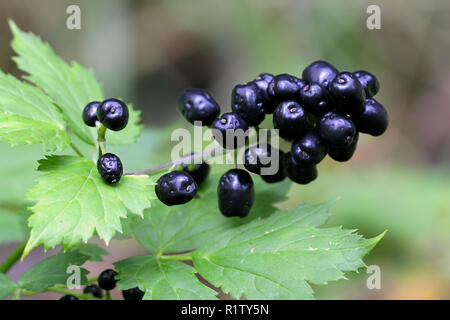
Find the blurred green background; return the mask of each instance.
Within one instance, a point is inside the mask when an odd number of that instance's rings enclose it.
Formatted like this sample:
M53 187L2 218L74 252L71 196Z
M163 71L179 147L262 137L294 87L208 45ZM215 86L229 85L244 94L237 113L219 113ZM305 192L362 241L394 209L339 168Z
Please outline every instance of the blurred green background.
M289 200L279 206L291 208L302 202L316 202L337 199L329 224L353 228L369 238L388 229L388 233L366 260L367 265L375 264L381 267L382 287L379 291L366 288L367 273L348 274L349 281L340 281L324 287L315 287L318 298L335 299L450 299L450 68L450 2L445 0L417 1L399 1L324 0L308 1L281 0L275 1L253 0L163 0L146 1L104 0L86 1L44 0L6 0L0 2L0 68L6 72L21 75L11 59L13 53L9 45L11 36L6 20L11 17L22 29L31 30L50 43L57 53L68 61L75 60L93 69L104 87L107 96L121 97L143 111L143 121L148 127L138 145L120 149L123 160L130 167L141 169L161 159L170 136L169 130L158 129L167 125L186 126L176 110L176 100L181 91L188 87L199 87L210 91L225 111L230 109L230 94L234 85L250 80L262 72L301 74L302 69L314 60L323 59L329 61L342 71L368 70L376 74L382 86L376 100L384 104L390 114L390 127L384 135L378 138L362 135L355 157L348 163L338 164L326 159L319 167L319 179L307 186L296 186L291 189ZM13 155L0 158L0 176L3 180L0 195L0 211L6 217L0 221L0 243L7 239L21 240L25 236L20 224L26 214L20 201L35 177L36 159L40 157L40 148L11 148L0 142L0 154ZM133 241L114 241L108 249L112 254L103 265L95 264L90 268L101 270L111 262L141 250ZM81 30L67 30L66 25L66 9L72 3L81 7ZM367 6L376 3L381 9L381 30L369 30L366 26ZM38 250L10 273L13 279L43 255ZM0 259L5 257L15 245L2 243L0 247Z

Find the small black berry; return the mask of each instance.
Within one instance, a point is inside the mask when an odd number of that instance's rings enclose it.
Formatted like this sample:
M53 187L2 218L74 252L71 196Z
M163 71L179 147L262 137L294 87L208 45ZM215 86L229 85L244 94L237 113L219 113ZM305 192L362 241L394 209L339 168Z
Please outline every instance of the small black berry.
M295 161L300 164L308 165L312 165L317 164L326 156L328 148L325 142L319 135L315 130L306 132L300 139L293 142L291 149L292 156Z
M278 171L279 164L281 161L279 157L280 152L267 143L259 144L258 145L247 148L244 153L244 167L249 171L256 174L268 174L264 171ZM261 169L265 168L265 170Z
M308 123L307 115L305 110L298 102L291 100L280 103L275 110L273 116L273 120L274 128L279 130L279 135L283 138L289 140L293 139L300 136L303 132Z
M318 174L317 167L314 165L306 165L297 163L293 158L291 152L285 154L283 160L283 164L287 175L289 179L298 184L307 184L311 182L317 178Z
M216 101L212 97L209 93L203 90L199 89L192 88L184 91L182 95L178 98L178 109L185 119L191 123L194 124L195 121L201 121L203 126L208 126L219 116L220 112L220 107Z
M341 148L331 147L329 149L329 155L332 159L336 161L343 162L347 161L351 159L356 149L358 140L359 138L359 134L357 133L354 138L352 143L349 146Z
M330 111L329 94L327 89L316 83L309 83L304 86L300 91L299 100L302 106L303 106L311 113L316 116L321 116L327 112Z
M183 171L173 171L163 175L159 178L155 187L155 191L157 196L160 201L168 206L177 205L183 204L188 202L193 199L197 192L198 188L197 184L191 176L187 173Z
M360 70L362 71L357 71L353 73L356 76L363 87L365 91L366 97L369 98L375 96L379 90L380 85L379 84L378 79L372 74L366 71Z
M213 135L217 142L225 148L230 149L235 149L240 147L244 145L247 140L248 136L248 124L240 116L235 113L225 113L219 118L213 121L211 126Z
M360 132L369 134L373 136L378 136L384 133L388 126L388 115L386 109L378 102L372 98L368 98L365 102L364 110L362 114L358 116L353 118L357 128Z
M287 74L281 74L274 77L269 84L267 91L271 99L279 102L287 100L293 100L298 99L299 94L300 90L305 84L303 80L291 75Z
M103 101L97 109L97 117L100 122L106 127L111 130L115 131L119 131L126 127L129 117L129 111L127 105L123 102L117 99L112 98Z
M125 290L122 291L122 295L124 299L124 300L131 301L138 301L143 299L144 293L143 291L142 291L137 287L133 288L132 288Z
M247 171L240 169L231 169L222 175L219 181L217 192L218 192L218 196L219 208L222 214L226 217L247 217L254 202L254 185L251 176Z
M266 114L272 114L275 109L277 105L277 103L270 97L268 93L268 89L269 83L273 80L274 76L271 74L267 73L263 73L253 80L253 81L259 88L262 94L263 100L263 106Z
M62 297L58 300L67 301L72 301L79 300L78 298L72 295L66 295Z
M95 127L95 124L98 119L97 116L97 109L101 102L95 101L87 104L84 109L82 115L83 120L85 124L91 127Z
M324 61L319 60L312 63L303 70L302 75L303 80L309 83L317 83L321 85L326 88L336 76L339 73L337 69L329 63Z
M264 120L265 116L265 110L263 104L263 96L261 91L259 87L253 82L249 82L245 84L236 85L233 89L231 99L231 105L232 111L240 116L250 126L257 126Z
M330 94L333 96L333 101L334 105L338 108L340 112L347 114L357 115L363 112L364 108L365 92L363 87L356 76L351 73L347 72L342 72L337 75L330 84L329 87Z
M198 164L188 165L183 167L183 171L188 173L194 180L198 187L199 186L206 180L210 171L210 166L208 163L204 162L200 164Z
M101 298L103 297L103 293L101 289L97 285L93 284L86 286L83 291L84 294L91 294L95 297L97 298Z
M114 277L119 274L115 271L111 269L107 269L102 272L101 273L98 278L98 284L100 288L104 290L109 290L107 291L114 289L116 286L117 281Z
M265 182L270 183L276 183L284 180L286 176L283 163L284 156L284 152L280 150L278 150L279 154L278 159L278 168L274 174L268 175L270 174L261 175L261 177Z
M354 124L352 120L346 115L340 114L333 112L328 112L320 119L317 128L319 134L330 146L337 147L345 147L351 145L356 134L356 129Z
M102 178L106 183L110 184L114 184L120 181L121 177L123 173L123 168L122 163L119 157L114 154L110 153L106 153L99 158L97 162L97 168Z

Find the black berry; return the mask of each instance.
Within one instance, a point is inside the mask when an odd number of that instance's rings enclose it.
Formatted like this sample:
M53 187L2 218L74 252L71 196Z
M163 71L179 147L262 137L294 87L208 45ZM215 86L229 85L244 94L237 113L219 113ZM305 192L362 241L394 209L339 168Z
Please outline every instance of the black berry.
M265 182L270 183L276 183L284 180L286 176L283 163L284 156L284 152L280 150L278 150L279 155L278 156L278 168L277 168L275 173L273 174L269 174L261 175L261 177Z
M307 115L304 109L298 102L291 100L280 103L275 110L273 116L273 120L274 128L279 130L279 135L283 138L289 140L293 139L300 136L303 133L304 129L307 125Z
M261 92L263 100L263 106L266 114L272 114L275 109L277 105L277 103L270 97L268 93L268 89L269 83L273 80L274 76L271 74L267 73L263 73L253 80L253 81L259 88Z
M249 213L254 201L254 185L251 176L247 171L240 169L231 169L222 175L219 181L218 190L217 188L218 196L219 208L222 214L226 217L246 217Z
M336 76L339 73L337 69L329 63L324 61L315 61L308 66L303 70L302 75L303 80L309 83L317 83L321 85L326 88Z
M244 153L244 167L249 171L256 174L267 174L269 170L275 172L278 168L280 162L279 155L279 151L273 148L269 143L263 143L246 149ZM265 170L261 169L265 168Z
M97 298L101 298L103 297L103 293L101 289L97 285L93 284L86 286L83 291L84 294L91 294L95 297Z
M248 124L240 116L235 113L225 113L219 118L213 121L211 126L213 134L217 142L225 148L230 149L235 149L240 147L246 143L248 135Z
M99 287L104 290L109 290L107 291L114 289L116 286L117 281L114 277L119 274L115 271L111 269L106 269L99 275L98 280Z
M219 116L220 112L220 108L218 104L212 97L209 93L203 90L193 88L185 90L178 100L178 109L185 119L191 123L194 124L195 121L201 121L203 125L208 126Z
M84 109L82 115L83 120L85 124L91 127L95 127L95 124L98 119L97 116L97 109L101 102L95 101L87 104Z
M279 102L287 100L293 100L298 99L299 94L300 90L305 84L303 80L291 75L287 74L281 74L276 76L275 76L269 84L267 91L271 99Z
M129 111L127 105L123 102L117 99L112 98L103 101L97 108L97 117L100 122L106 127L111 130L115 131L119 131L126 127L129 117Z
M289 179L296 183L301 184L307 184L311 182L317 178L318 174L317 167L314 165L306 165L297 163L293 158L291 152L289 152L284 155L283 162L284 168Z
M373 98L369 98L365 100L364 110L362 114L358 116L353 118L357 128L360 132L369 134L373 136L378 136L384 133L388 126L388 115L386 109Z
M72 301L79 300L78 298L72 295L66 295L62 297L58 300L67 301Z
M352 143L349 146L340 148L332 147L329 148L329 156L336 161L343 162L350 160L354 153L356 149L358 140L359 138L359 134L357 133L354 138Z
M308 165L312 165L317 164L326 156L328 148L325 142L319 135L316 131L308 131L299 139L293 142L291 149L292 156L295 161L300 164Z
M300 91L299 98L301 105L305 107L311 113L316 116L321 116L327 112L330 111L329 94L327 89L316 83L309 83L304 86Z
M353 73L356 76L363 87L365 91L366 97L369 98L375 96L379 90L380 85L379 84L378 79L372 74L366 71L360 70L362 71L357 71Z
M353 114L357 115L363 112L364 108L365 94L364 88L356 77L352 73L346 72L342 72L335 77L329 86L330 93L333 97L333 101L334 105L338 108L340 112L347 114Z
M345 147L351 145L356 134L356 129L354 124L352 120L346 115L340 114L333 112L328 112L320 119L317 128L319 134L330 146L337 147Z
M143 296L144 296L144 292L142 291L137 287L136 287L134 288L133 288L125 290L122 291L122 295L124 299L124 300L133 301L137 301L142 300Z
M97 168L102 178L106 183L110 184L114 184L120 181L121 177L123 173L123 168L122 163L119 157L114 154L110 153L106 153L99 158L97 162Z
M198 188L197 184L191 176L187 173L183 171L173 171L163 175L159 178L155 187L155 191L157 196L160 201L169 206L183 204L188 202L193 199L197 192Z
M188 173L194 180L198 187L199 186L206 180L210 171L210 167L208 163L204 162L200 164L198 164L188 165L183 167L183 171Z
M263 96L258 86L254 82L250 82L242 85L237 85L233 88L231 100L231 105L232 111L240 116L250 126L257 126L264 120L265 116L265 112L263 104Z

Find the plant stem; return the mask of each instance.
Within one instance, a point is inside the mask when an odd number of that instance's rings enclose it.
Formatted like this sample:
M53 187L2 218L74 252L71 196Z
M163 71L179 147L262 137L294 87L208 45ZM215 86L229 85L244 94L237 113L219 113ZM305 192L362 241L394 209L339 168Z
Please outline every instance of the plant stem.
M88 278L87 282L90 283L96 282L98 280L98 276L95 277L89 278Z
M97 136L97 140L99 148L99 156L100 156L106 153L106 140L105 136L107 128L104 125L97 121L96 123L98 138Z
M11 253L3 262L0 266L0 272L6 274L13 265L19 260L22 255L28 240L24 242Z
M78 148L72 143L70 143L71 148L72 148L77 155L81 157L85 157L84 156Z
M165 260L179 260L177 261L184 260L192 260L195 251L191 251L191 252L179 254L169 255L160 255L158 258Z
M89 300L101 300L89 294L86 294L75 292L63 287L58 286L54 286L38 292L28 291L22 292L22 295L26 296L30 296L42 293L49 292L55 292L60 293L66 295L72 295L80 299Z
M113 300L111 298L110 291L108 290L106 290L105 295L105 300Z

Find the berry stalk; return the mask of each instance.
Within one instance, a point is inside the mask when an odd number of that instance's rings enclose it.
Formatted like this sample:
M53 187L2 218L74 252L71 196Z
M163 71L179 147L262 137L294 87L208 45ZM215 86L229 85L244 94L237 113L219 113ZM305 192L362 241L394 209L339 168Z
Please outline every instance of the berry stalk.
M0 272L6 274L13 265L19 260L23 253L25 247L28 240L26 240L9 255L3 262L0 266Z

